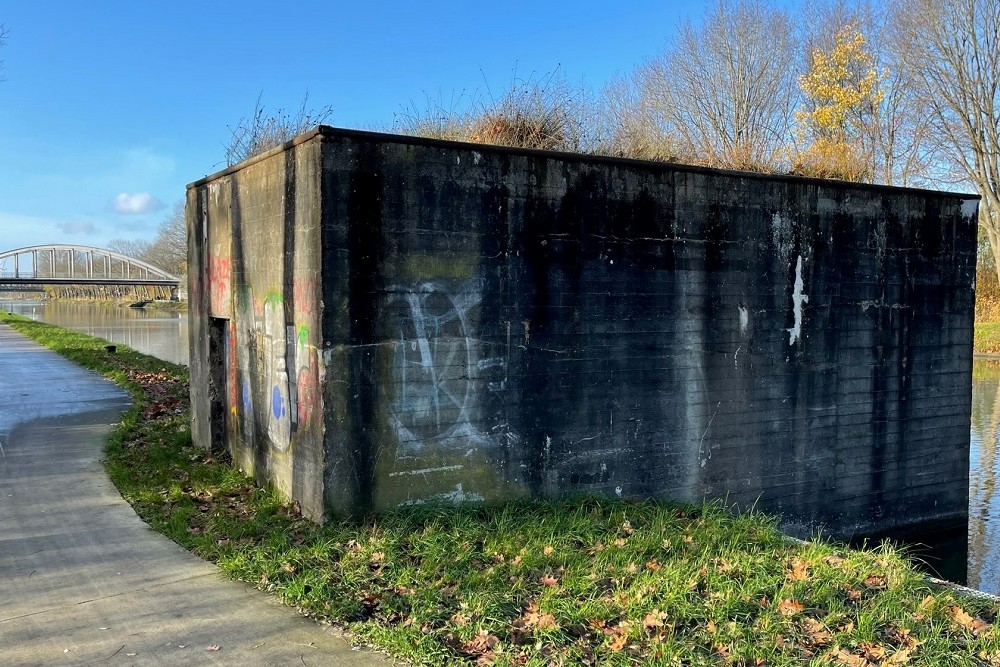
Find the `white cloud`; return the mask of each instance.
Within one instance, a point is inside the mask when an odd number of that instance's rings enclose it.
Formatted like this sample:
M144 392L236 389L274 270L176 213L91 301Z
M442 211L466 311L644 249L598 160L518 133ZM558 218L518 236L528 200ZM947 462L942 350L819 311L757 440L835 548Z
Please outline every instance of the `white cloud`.
M96 233L96 227L92 222L76 221L60 223L56 225L66 234L85 234L90 235Z
M143 214L163 208L164 204L158 199L149 193L143 192L130 194L128 193L120 193L112 200L112 210L120 214L129 215L134 215Z

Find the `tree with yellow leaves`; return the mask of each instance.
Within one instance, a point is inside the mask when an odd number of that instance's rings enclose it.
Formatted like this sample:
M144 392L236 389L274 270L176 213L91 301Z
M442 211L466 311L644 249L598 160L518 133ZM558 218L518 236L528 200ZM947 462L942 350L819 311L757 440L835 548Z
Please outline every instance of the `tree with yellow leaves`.
M798 80L806 99L806 107L796 113L800 139L807 147L794 157L794 171L804 175L858 181L872 180L874 173L872 147L866 146L865 137L870 135L869 129L876 123L882 95L881 86L884 76L876 67L864 36L856 24L849 24L838 31L831 51L816 49L811 52L808 72Z

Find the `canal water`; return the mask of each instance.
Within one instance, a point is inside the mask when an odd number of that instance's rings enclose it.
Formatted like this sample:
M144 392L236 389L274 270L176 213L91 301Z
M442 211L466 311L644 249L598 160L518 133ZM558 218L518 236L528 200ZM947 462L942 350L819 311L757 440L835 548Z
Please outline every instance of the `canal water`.
M991 593L1000 593L1000 500L996 495L1000 469L997 450L1000 433L1000 361L976 361L974 365L971 442L970 507L968 534L967 582L971 587ZM188 327L186 313L155 309L142 309L50 301L14 301L0 301L0 308L57 325L82 331L163 359L183 364L188 362ZM960 537L956 542L938 542L930 552L914 551L945 577L965 568L948 567L948 559L961 558L965 540Z
M127 307L69 302L54 300L0 300L0 309L67 328L78 330L165 360L186 365L189 359L188 342L188 323L186 311L175 311L152 308L135 309Z

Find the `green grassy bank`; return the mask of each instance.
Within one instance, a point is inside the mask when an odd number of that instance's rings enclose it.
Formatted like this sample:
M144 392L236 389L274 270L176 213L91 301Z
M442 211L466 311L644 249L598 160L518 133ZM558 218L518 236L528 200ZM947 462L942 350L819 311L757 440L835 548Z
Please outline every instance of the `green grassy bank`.
M334 521L320 528L217 458L191 447L185 369L119 347L115 355L103 350L104 341L4 313L0 319L58 352L115 380L130 391L135 402L107 446L107 469L122 494L151 526L227 571L320 619L346 626L358 642L368 642L414 664L543 665L1000 665L1000 642L995 604L932 587L904 556L888 546L859 551L815 541L801 546L783 538L770 518L755 514L733 516L715 504L698 507L592 498L547 503L526 501L495 507L415 506L356 521Z

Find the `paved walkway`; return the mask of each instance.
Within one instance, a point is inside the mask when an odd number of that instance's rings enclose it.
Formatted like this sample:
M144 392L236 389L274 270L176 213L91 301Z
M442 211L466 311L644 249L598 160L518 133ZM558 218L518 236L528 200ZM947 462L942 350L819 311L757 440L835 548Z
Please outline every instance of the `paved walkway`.
M124 502L104 473L100 460L103 441L127 404L127 397L117 387L0 325L0 542L0 665L240 665L308 665L385 666L392 661L376 653L354 650L342 637L244 584L228 580L214 567L149 529Z

